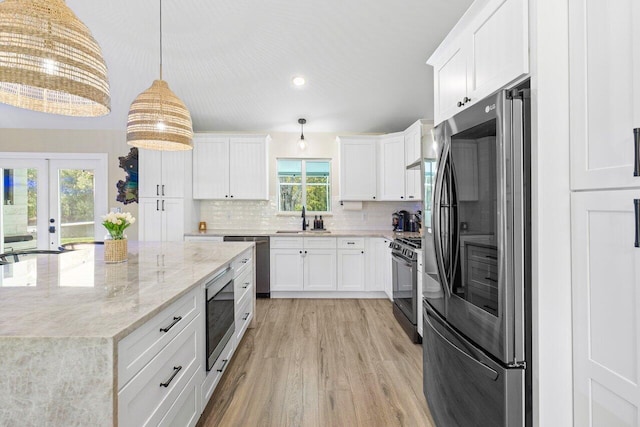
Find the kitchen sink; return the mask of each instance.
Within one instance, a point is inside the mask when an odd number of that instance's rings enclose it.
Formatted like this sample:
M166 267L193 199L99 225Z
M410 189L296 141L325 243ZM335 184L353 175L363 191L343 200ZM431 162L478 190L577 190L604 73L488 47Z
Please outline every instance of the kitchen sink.
M302 233L302 231L294 230L279 230L275 232L278 234L297 234Z

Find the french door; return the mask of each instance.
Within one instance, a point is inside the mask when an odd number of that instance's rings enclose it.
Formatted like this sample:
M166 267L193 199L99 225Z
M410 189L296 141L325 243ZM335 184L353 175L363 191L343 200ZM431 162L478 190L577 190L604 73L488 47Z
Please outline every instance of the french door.
M34 249L56 249L64 243L101 240L103 235L100 218L106 212L107 198L107 184L106 155L89 154L85 155L67 154L48 155L24 153L22 158L16 153L0 153L0 169L3 175L3 184L0 189L3 203L0 215L1 226L0 252L7 252Z

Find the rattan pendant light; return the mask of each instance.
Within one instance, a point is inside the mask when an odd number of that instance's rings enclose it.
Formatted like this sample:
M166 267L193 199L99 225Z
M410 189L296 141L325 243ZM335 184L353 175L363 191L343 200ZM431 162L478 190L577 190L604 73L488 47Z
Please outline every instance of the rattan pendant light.
M162 78L162 0L159 0L160 4L160 79L153 82L150 88L141 93L132 103L129 111L127 129L127 143L130 145L151 150L176 151L192 149L192 142L193 134L191 116L186 106L169 88L168 84Z
M73 116L101 116L110 113L110 97L106 66L99 46L88 29L65 4L64 0L5 0L0 3L0 103L42 112Z

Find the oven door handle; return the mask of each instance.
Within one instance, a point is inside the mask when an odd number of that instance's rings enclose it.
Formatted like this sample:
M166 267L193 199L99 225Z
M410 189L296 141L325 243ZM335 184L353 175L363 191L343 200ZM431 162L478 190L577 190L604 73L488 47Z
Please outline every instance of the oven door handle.
M392 257L398 262L406 266L406 267L413 268L415 267L415 265L411 260L407 260L407 259L401 256L396 254L392 254Z

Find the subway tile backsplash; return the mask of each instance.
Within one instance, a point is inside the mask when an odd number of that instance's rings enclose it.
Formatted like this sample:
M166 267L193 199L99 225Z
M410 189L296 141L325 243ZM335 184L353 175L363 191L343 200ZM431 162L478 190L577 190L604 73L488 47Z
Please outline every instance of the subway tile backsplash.
M208 229L235 229L240 230L247 229L264 230L297 229L301 228L301 216L278 215L277 196L272 196L269 201L200 201L200 221L206 221ZM349 210L344 210L337 198L332 198L332 214L328 216L323 215L324 225L327 230L392 230L392 213L402 209L412 212L422 209L422 202L363 202L362 210L357 211ZM309 227L313 228L314 215L308 215Z

